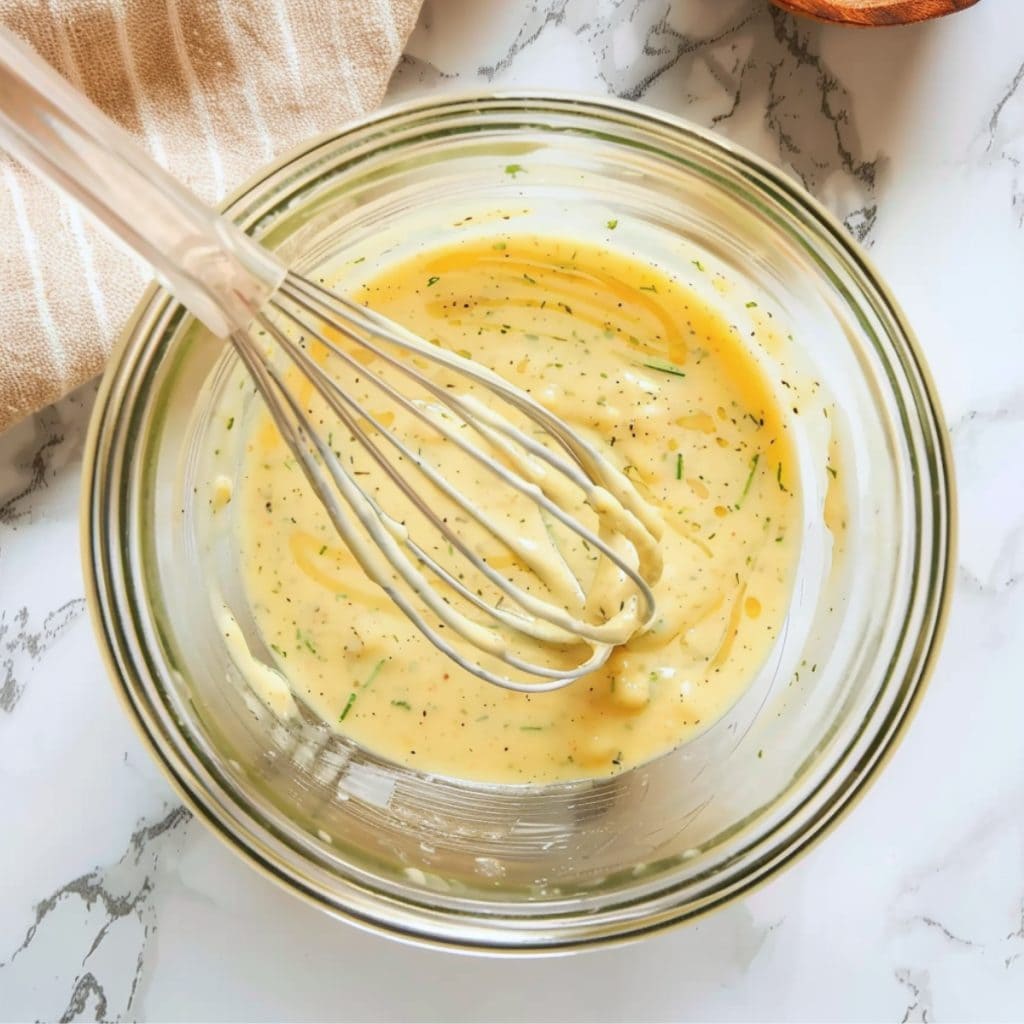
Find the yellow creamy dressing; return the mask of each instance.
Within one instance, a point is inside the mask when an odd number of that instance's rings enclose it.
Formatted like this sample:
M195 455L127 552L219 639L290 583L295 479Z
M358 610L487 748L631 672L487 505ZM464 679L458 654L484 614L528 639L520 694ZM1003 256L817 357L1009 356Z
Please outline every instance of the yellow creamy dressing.
M595 443L622 469L666 522L660 545L665 569L655 588L657 614L650 630L615 650L605 666L563 690L541 695L502 691L461 670L426 641L378 588L366 581L263 410L249 427L239 484L228 497L238 515L244 581L253 616L295 694L340 731L382 756L417 768L469 779L522 783L607 775L650 759L707 728L740 696L774 646L786 614L802 525L796 462L787 424L764 375L732 326L683 284L645 263L598 247L543 237L513 235L476 240L429 252L383 270L360 289L358 299L423 336L489 366L529 392ZM440 447L430 458L485 508L489 498L487 481L465 476L464 456ZM360 465L340 438L331 445Z

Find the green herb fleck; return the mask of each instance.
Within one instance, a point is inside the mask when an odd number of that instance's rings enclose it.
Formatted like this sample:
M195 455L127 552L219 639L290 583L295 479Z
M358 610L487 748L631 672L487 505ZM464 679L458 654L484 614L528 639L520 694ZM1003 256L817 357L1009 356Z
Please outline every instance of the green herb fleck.
M407 710L411 710L411 705L407 701L403 700L392 700L391 705L396 707L400 707Z
M780 489L784 492L788 492L788 488L783 484L782 479L782 464L780 460L777 469L777 482Z
M533 284L538 284L536 280L528 274L524 272L522 276L528 283Z
M226 428L229 432L233 427L235 420L234 416L230 416L227 421Z
M745 303L745 308L756 308L758 304L752 300Z
M750 469L739 501L735 506L738 511L749 492L759 461L760 454L756 453L751 460Z
M377 677L388 658L382 658L377 662L366 681L361 684L363 690L368 689Z
M699 272L704 272L705 268L701 261L697 259L690 260Z
M521 731L542 731L544 727L542 726L528 725L519 726Z
M315 656L319 657L319 653L315 644L310 635L298 627L296 627L296 639L297 643L308 650Z
M492 248L495 250L502 251L507 248L507 244L503 241L500 241L493 244Z
M658 288L654 285L644 285L640 286L639 290L652 292L657 294Z
M524 173L524 168L519 164L514 163L506 165L505 170L506 174L514 177L520 173Z
M435 285L441 279L437 276L430 276L427 281L427 287L431 287Z
M362 256L350 262L354 265L360 264L365 261L366 257Z
M327 545L325 544L320 547L319 551L319 555L323 555L327 550Z
M339 717L339 722L344 721L356 700L357 696L356 692L352 692L349 697Z
M609 219L606 223L607 228L611 230L615 230L618 223L618 219Z
M837 479L837 471L830 465L826 466L827 472L831 475L833 479Z
M277 644L271 643L270 648L282 658L287 658L287 653L281 649Z
M676 366L670 363L661 361L655 362L646 362L637 364L649 369L664 373L681 377L685 377L686 373Z
M684 461L682 453L677 453L676 462L676 470L675 472L676 480L681 480L683 476Z

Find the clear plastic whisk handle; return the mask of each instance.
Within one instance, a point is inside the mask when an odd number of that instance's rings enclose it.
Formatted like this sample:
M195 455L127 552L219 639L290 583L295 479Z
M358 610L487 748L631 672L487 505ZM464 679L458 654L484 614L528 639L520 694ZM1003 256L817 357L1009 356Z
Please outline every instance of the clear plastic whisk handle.
M150 158L136 142L17 37L0 27L0 145L82 205L151 267L163 284L219 337L245 328L283 281L285 269L269 252L201 202Z

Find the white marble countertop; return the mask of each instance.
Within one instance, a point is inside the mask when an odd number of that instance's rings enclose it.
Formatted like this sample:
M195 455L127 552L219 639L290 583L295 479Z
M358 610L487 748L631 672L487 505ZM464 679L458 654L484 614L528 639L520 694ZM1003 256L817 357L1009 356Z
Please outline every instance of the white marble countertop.
M955 604L943 655L922 709L896 757L852 815L809 856L754 895L693 925L623 948L549 960L492 961L406 947L333 921L275 888L228 851L183 809L137 740L105 677L84 608L77 533L80 458L94 387L88 387L0 438L0 1019L293 1020L654 1019L1007 1020L1024 1018L1024 517L1024 178L1024 2L991 0L941 23L872 33L827 28L769 13L764 0L429 0L390 93L394 99L480 85L572 88L639 99L710 126L789 169L840 215L869 249L917 328L945 405L959 472L961 535Z

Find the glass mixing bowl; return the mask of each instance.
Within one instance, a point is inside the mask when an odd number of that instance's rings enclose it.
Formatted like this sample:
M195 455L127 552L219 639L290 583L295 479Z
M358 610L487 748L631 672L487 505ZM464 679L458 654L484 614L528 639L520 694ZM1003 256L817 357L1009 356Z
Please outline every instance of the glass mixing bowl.
M798 586L789 618L791 662L763 673L728 715L692 742L617 777L545 786L501 786L428 776L384 760L335 734L308 712L295 722L281 720L257 698L226 648L208 597L225 571L202 541L204 503L194 497L212 442L215 401L238 367L228 347L205 336L168 293L155 287L145 294L109 366L92 423L85 476L84 557L93 615L113 678L144 738L190 807L234 848L286 887L340 917L408 939L497 952L565 949L630 937L694 917L739 896L790 862L834 823L885 761L919 700L941 633L949 594L952 528L950 459L938 403L911 332L878 276L838 223L790 180L758 159L676 119L617 101L500 93L397 107L313 144L255 178L225 209L240 225L306 273L344 265L354 251L382 260L405 245L451 241L473 209L568 231L583 223L631 225L630 248L664 264L700 253L778 310L802 356L830 389L840 412L847 547L810 588Z

